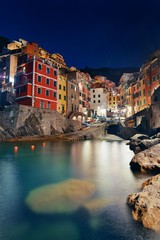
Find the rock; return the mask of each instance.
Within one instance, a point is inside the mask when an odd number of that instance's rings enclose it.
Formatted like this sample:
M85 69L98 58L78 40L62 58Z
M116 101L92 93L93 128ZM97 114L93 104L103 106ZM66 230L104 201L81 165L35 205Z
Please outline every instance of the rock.
M135 155L132 159L130 163L131 169L134 171L148 172L155 173L160 173L160 144L158 144L136 154Z
M140 139L138 140L150 139L148 135L142 134L136 134L130 138L132 139L130 140L137 140Z
M157 138L160 138L160 133L157 133Z
M144 183L142 192L136 193L129 195L127 201L129 205L132 209L132 213L133 217L136 221L142 222L142 223L146 228L154 230L160 232L160 174L156 175L158 176L153 177L145 182Z
M0 114L0 141L4 141L17 138L33 136L55 136L58 134L69 133L77 131L81 129L81 122L66 118L56 111L47 109L43 109L33 108L29 106L15 105L11 105L6 107L5 108Z
M133 136L138 133L139 133L137 129L129 127L125 127L120 123L116 124L113 124L107 127L107 130L108 134L113 134L118 136L126 140L130 139Z
M131 150L136 154L157 144L160 143L160 138L150 139L146 139L140 140L138 137L137 139L135 135L132 139L131 137L130 143L127 144L130 145L130 150Z
M70 179L56 184L52 184L45 186L40 187L30 192L26 199L26 203L31 210L38 213L69 213L73 212L83 205L83 203L91 197L95 191L95 185L91 182L83 180L74 179Z
M102 138L103 140L112 141L123 141L125 140L115 135L111 134L105 134L107 135Z

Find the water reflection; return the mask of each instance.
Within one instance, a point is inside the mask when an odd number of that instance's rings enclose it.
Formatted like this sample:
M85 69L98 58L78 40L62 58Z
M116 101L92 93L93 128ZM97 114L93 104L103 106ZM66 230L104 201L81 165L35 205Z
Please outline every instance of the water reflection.
M159 235L151 231L144 229L142 225L134 221L131 215L131 212L126 203L127 196L131 193L139 191L142 182L150 176L146 175L136 175L131 172L129 164L133 154L129 149L124 142L90 141L82 142L45 142L45 147L42 142L28 143L18 143L18 151L14 154L14 144L2 144L0 151L0 240L26 240L30 239L55 240L66 240L66 238L76 240L94 240L119 239L128 240L145 239L152 240L159 239ZM64 212L51 214L36 214L29 209L25 204L25 200L29 192L45 185L56 184L71 178L85 180L92 182L95 186L96 190L92 198L87 200L77 209L68 214ZM31 148L31 145L35 145L34 152Z

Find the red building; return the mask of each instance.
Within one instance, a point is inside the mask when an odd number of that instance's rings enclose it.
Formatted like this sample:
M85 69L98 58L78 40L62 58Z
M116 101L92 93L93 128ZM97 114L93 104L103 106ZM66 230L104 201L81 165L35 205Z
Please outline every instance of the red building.
M16 102L19 104L26 105L39 108L46 108L54 110L57 110L57 69L54 68L52 63L43 59L39 58L39 57L28 54L19 57L18 60L17 68L17 72L15 75L14 87L16 91Z

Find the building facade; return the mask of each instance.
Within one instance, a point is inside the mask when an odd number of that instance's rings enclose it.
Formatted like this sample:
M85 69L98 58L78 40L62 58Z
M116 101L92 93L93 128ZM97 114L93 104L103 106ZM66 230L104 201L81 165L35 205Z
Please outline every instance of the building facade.
M26 54L18 58L17 72L15 75L15 80L14 87L16 91L16 102L19 104L26 105L39 108L46 108L54 110L57 110L57 69L56 69L52 66L46 64L43 60L38 57L32 55Z

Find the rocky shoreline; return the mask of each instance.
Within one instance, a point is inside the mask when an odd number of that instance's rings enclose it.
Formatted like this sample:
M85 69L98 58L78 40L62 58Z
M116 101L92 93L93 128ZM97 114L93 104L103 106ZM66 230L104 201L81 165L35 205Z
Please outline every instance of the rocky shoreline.
M78 141L96 139L101 139L101 140L106 138L105 135L105 124L97 124L97 125L90 127L82 128L79 130L73 132L67 133L58 133L54 135L43 135L27 136L23 136L11 138L3 140L3 141L10 142L29 141ZM116 135L115 138L117 139ZM112 139L111 136L110 139ZM123 140L122 138L121 140Z
M141 192L135 193L129 195L127 201L128 205L132 208L132 215L135 220L142 223L145 228L151 229L160 233L160 134L158 134L151 138L144 135L139 135L135 136L130 139L130 143L127 144L130 145L130 149L134 151L135 154L130 163L130 166L133 172L137 172L153 174L157 174L149 179L143 183Z

